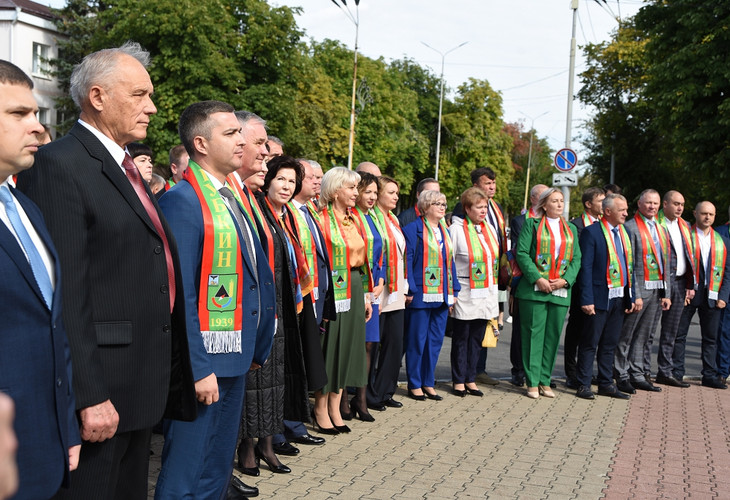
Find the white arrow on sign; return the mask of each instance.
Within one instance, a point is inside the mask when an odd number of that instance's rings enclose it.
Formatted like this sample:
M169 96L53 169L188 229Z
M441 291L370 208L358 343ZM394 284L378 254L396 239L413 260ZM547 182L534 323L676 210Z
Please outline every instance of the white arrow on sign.
M560 187L566 186L567 187L574 187L578 185L578 175L575 173L553 173L553 186Z

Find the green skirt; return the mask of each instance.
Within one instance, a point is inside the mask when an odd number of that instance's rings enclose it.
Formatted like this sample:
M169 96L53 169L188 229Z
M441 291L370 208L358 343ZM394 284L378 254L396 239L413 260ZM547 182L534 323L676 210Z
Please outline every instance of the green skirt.
M365 336L366 332L365 319L364 294L360 270L352 270L350 282L351 296L351 306L348 312L337 313L335 320L327 323L326 332L321 338L323 352L328 381L322 390L324 393L335 392L347 387L363 387L367 385Z

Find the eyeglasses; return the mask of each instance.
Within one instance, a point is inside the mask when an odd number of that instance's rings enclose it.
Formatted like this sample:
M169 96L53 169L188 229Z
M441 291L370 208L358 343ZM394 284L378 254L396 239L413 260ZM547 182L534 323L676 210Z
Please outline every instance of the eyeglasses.
M441 202L435 202L437 203L433 203L432 206L436 206L445 208L447 207L447 203Z

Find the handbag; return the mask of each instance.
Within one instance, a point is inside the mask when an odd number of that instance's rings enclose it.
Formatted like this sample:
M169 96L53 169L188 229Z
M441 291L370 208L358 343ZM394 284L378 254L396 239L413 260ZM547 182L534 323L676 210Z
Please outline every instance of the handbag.
M488 321L484 336L482 342L482 347L489 348L493 348L497 346L498 339L499 333L498 327L498 323L497 319L492 319Z

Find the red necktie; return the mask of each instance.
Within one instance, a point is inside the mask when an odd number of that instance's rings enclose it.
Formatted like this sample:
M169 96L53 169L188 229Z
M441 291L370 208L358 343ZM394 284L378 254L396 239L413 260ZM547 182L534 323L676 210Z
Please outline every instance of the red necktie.
M129 154L126 154L122 164L131 183L135 191L146 211L163 243L165 254L169 287L170 309L172 313L176 294L174 267L169 244L158 214L144 187L142 178L137 168Z

